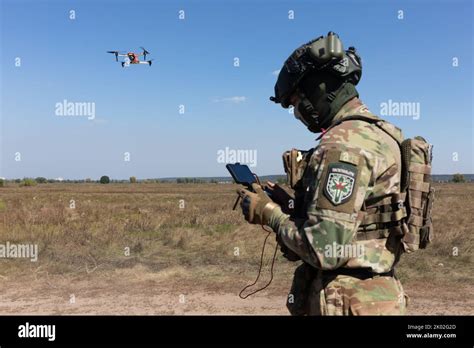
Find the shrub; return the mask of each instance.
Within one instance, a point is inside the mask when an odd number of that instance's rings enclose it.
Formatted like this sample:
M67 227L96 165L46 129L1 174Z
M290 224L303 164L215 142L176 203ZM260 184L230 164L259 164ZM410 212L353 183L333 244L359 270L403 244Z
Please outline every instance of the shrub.
M46 178L42 177L39 177L35 178L35 180L36 182L41 184L46 183L49 181Z
M102 184L106 184L110 183L110 178L107 176L102 176L100 179L100 183Z
M129 180L130 180L130 183L136 183L137 181L136 177L135 176L131 176Z
M24 178L20 183L19 187L26 187L35 186L37 183L34 179L30 178Z
M0 187L4 187L5 185L5 181L2 177L2 179L0 179Z
M452 182L457 183L464 183L465 181L464 175L457 173L453 175Z

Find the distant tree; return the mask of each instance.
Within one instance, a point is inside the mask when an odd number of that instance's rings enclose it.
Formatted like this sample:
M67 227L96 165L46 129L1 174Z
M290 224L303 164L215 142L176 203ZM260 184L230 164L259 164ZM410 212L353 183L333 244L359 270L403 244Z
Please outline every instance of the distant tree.
M86 178L85 181L87 183L91 183L92 181L92 179L90 178Z
M457 183L463 183L465 182L465 178L463 174L457 173L453 175L452 182Z
M195 178L187 177L185 178L179 178L177 179L177 183L198 184L207 182L206 181L206 180L198 178Z
M5 185L5 181L2 177L2 179L0 179L0 187L4 187Z
M36 182L41 184L46 183L47 183L47 179L43 177L39 177L35 178L35 180Z
M100 179L100 183L102 184L106 184L110 183L110 178L107 176L102 176Z
M21 183L22 180L18 178L14 180L16 184L17 183Z
M130 183L136 183L137 181L136 177L135 176L131 176L129 179Z
M34 179L30 178L24 178L20 183L19 187L24 187L35 186L37 183Z

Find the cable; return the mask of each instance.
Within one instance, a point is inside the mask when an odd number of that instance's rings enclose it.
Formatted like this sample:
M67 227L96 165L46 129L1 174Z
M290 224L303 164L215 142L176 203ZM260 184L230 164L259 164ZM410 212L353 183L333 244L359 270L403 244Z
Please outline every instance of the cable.
M273 272L276 255L278 247L278 243L276 244L274 252L270 271L271 277L269 281L265 286L254 291L250 293L245 296L241 296L243 292L250 287L254 286L258 281L260 277L263 266L263 263L264 253L267 241L269 237L273 232L273 231L265 229L266 228L262 225L261 224L262 229L268 233L264 241L262 249L259 269L258 274L255 281L253 283L246 286L240 291L239 296L241 299L245 299L252 295L265 289L270 285L273 279Z

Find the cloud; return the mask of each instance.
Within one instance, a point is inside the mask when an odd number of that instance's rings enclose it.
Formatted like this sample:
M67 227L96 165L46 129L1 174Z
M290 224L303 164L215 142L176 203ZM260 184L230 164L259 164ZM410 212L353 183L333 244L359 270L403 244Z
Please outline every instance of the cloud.
M247 97L243 96L231 96L233 97L218 98L214 98L213 101L214 102L216 103L223 102L233 103L236 104L245 102L247 99Z
M274 71L273 70L272 75L277 76L279 75L281 69L279 69Z

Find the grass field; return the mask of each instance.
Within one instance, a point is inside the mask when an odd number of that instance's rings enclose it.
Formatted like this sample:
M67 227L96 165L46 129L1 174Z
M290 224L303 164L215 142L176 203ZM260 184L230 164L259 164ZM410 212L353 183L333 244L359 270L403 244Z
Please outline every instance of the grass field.
M248 303L241 300L236 295L243 286L255 277L265 232L259 227L247 224L238 211L232 211L236 186L225 184L64 184L57 183L26 187L10 184L0 189L0 243L39 244L39 257L37 263L26 259L0 259L0 279L3 283L0 301L0 313L148 313L177 314L190 313L285 314L284 302L295 266L279 255L276 262L274 283ZM473 292L474 278L472 270L474 191L474 184L438 184L434 213L435 240L429 248L411 255L404 255L398 268L398 274L412 299L414 313L455 313L450 308L474 315L474 308L462 291ZM265 254L267 261L261 284L265 283L269 276L268 264L275 244L273 236ZM440 302L430 307L433 297Z

